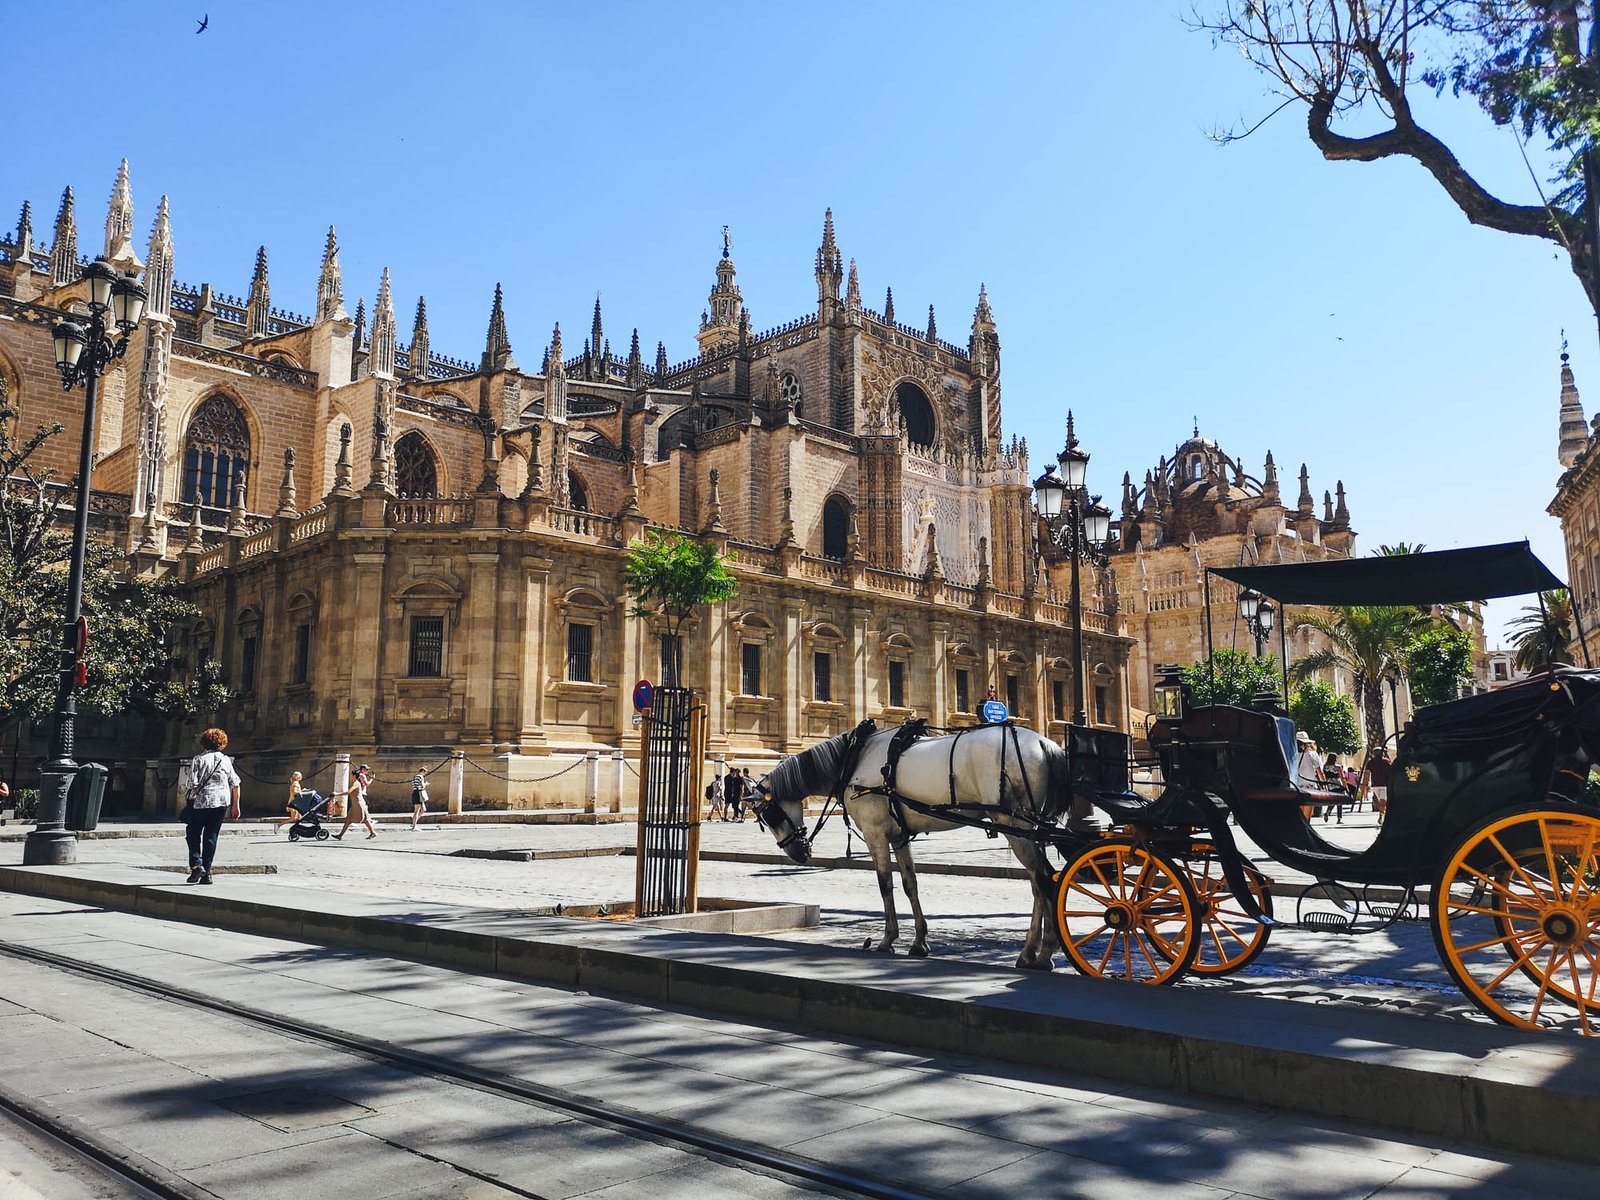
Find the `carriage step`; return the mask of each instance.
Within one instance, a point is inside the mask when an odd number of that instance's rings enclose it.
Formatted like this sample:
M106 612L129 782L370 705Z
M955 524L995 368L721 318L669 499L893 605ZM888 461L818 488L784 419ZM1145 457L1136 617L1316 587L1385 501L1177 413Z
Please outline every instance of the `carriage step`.
M1337 913L1319 911L1305 914L1300 923L1302 928L1319 932L1342 933L1350 933L1354 923L1350 917Z

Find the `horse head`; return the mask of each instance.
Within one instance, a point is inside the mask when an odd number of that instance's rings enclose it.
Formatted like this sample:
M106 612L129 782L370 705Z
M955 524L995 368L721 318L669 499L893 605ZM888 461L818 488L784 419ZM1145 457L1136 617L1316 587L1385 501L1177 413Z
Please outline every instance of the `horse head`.
M747 801L760 825L772 834L779 849L783 850L796 864L804 865L809 862L812 852L811 844L806 832L803 798L777 797L769 786L769 775L753 783L753 801Z

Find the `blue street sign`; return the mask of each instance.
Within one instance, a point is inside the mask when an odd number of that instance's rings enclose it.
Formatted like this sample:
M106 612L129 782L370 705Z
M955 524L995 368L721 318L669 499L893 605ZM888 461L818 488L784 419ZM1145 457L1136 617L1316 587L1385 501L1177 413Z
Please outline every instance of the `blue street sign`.
M998 700L991 699L984 702L981 709L981 713L986 723L1003 723L1009 718L1009 713L1005 704Z
M640 679L633 688L632 699L635 709L640 712L648 710L651 706L653 698L653 686L648 680Z

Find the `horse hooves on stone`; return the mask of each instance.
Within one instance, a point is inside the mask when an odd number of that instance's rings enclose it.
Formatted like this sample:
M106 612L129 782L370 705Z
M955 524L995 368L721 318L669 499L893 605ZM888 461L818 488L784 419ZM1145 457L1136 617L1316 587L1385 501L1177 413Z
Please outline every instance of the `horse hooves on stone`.
M929 956L929 947L925 944L914 944L908 951L908 956L913 957L924 958Z

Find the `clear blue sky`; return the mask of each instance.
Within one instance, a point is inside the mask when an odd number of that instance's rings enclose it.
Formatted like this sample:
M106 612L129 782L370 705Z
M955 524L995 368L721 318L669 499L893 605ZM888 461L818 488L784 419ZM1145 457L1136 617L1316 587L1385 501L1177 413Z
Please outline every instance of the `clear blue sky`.
M1186 29L1177 5L723 4L101 3L7 4L9 143L0 166L0 224L28 198L45 241L64 184L79 195L80 246L97 244L118 159L130 158L141 247L161 194L171 196L178 278L244 294L258 243L268 247L275 304L310 311L326 225L338 226L348 300L374 296L381 268L392 268L403 340L419 293L427 295L434 351L476 358L496 281L504 282L510 335L521 365L535 370L557 319L569 351L580 346L598 292L615 352L638 326L648 354L663 339L674 362L688 357L727 223L744 296L759 330L814 308L813 258L828 205L873 307L891 284L899 320L921 325L933 303L943 338L964 342L980 281L987 283L1001 334L1006 432L1027 438L1035 467L1060 448L1068 406L1093 457L1090 482L1115 502L1123 470L1141 477L1192 425L1253 464L1273 449L1291 499L1302 460L1318 497L1342 477L1362 549L1404 539L1437 549L1525 537L1564 576L1559 527L1544 511L1556 481L1557 354L1564 326L1591 414L1600 398L1595 321L1573 276L1547 243L1472 228L1415 163L1327 164L1310 147L1298 107L1225 149L1207 139L1209 128L1267 112L1266 82L1235 54ZM1485 184L1520 202L1538 199L1513 139L1464 102L1427 102L1423 114ZM1517 600L1497 604L1491 624L1515 614Z

